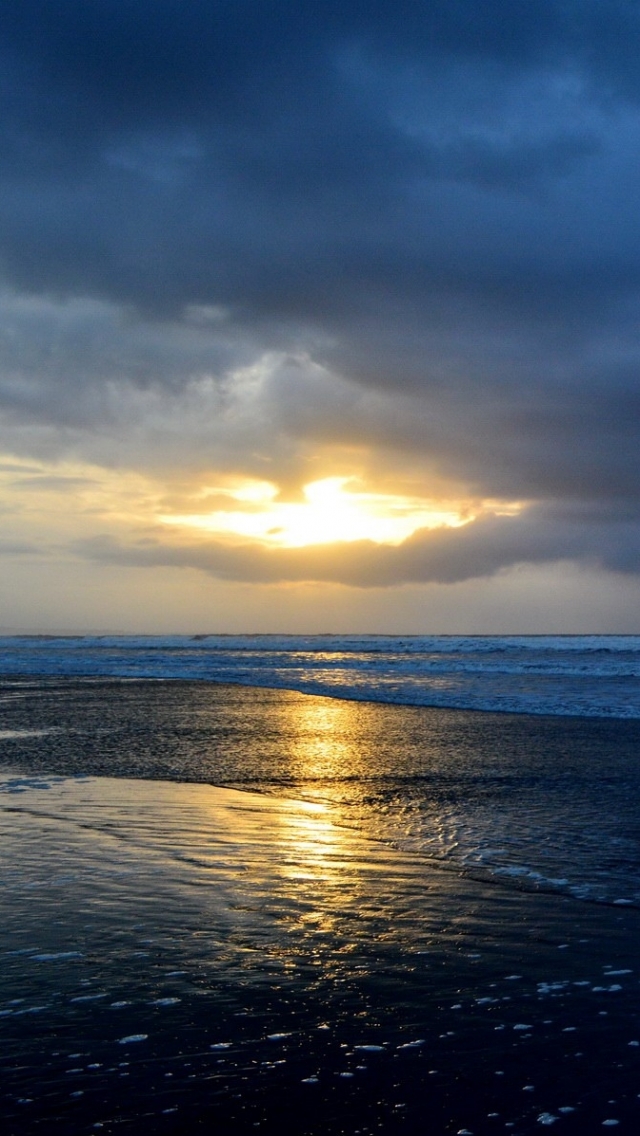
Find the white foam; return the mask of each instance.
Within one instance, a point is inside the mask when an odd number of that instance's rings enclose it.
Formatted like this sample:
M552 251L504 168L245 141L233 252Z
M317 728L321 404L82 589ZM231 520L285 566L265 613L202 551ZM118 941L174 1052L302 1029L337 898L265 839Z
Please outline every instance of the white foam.
M33 961L47 962L52 961L64 960L83 957L82 952L74 951L68 951L66 952L59 952L33 955L32 958Z
M47 729L0 729L0 740L5 740L44 736L56 732L52 727Z

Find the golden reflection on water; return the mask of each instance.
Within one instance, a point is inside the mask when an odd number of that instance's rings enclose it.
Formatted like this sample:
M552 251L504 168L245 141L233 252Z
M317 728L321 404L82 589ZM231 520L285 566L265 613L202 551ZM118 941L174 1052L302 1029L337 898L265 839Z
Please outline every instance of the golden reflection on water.
M291 879L331 879L335 872L346 866L345 853L346 834L335 822L326 806L309 802L300 802L290 811L283 810L278 816L278 838L287 855L282 867L282 874Z
M303 778L305 795L323 796L323 782L357 776L362 764L362 754L356 742L357 734L354 724L356 709L353 703L325 699L303 698L281 706L281 721L283 737L287 739L287 753L282 756L297 777ZM308 801L283 815L283 841L295 851L294 861L285 870L291 878L331 879L345 867L345 844L351 839L342 827L345 819L334 802L330 803L326 801Z
M358 703L333 699L302 696L291 702L282 701L278 715L283 737L287 743L287 752L282 754L283 766L289 766L290 771L307 781L359 778L365 771L365 752L359 741L359 719L361 711Z
M330 782L361 776L365 758L356 727L358 704L315 698L300 698L280 706L280 723L286 751L283 755L283 764L304 782L303 790L306 800L293 802L279 811L277 839L282 851L279 872L283 888L303 906L298 915L298 926L304 925L308 933L324 936L335 929L337 919L360 904L363 883L362 834L354 827L350 827L338 801L329 796Z

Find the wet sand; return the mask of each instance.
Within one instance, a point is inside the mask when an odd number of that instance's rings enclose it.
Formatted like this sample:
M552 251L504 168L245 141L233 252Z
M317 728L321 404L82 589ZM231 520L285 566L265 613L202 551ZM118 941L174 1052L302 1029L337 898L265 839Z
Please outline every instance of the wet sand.
M128 779L27 776L16 768L0 781L0 872L3 884L0 1032L2 1133L228 1132L364 1133L533 1133L553 1125L558 1133L636 1132L640 1100L640 911L484 883L388 845L373 828L346 825L329 805L211 786Z

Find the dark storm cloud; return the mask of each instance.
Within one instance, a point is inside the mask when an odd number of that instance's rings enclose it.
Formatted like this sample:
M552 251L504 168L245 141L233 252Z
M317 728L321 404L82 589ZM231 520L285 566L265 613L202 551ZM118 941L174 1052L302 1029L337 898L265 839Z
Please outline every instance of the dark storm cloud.
M301 580L336 583L360 587L386 587L399 584L432 582L452 583L490 575L515 565L552 563L561 560L580 560L618 572L636 572L640 555L640 530L638 513L623 517L558 516L552 511L533 509L524 517L489 516L455 529L445 528L420 532L397 547L381 546L366 541L295 549L259 549L246 545L231 545L214 541L192 545L166 545L161 539L149 538L125 545L105 535L80 542L74 547L80 555L102 563L114 563L144 567L192 567L221 578L256 583L277 583Z
M307 3L300 0L26 0L0 9L0 263L8 287L35 297L32 308L11 309L0 344L0 410L25 456L72 444L85 456L120 461L135 451L140 466L162 452L168 463L208 458L212 467L297 476L296 448L319 443L368 447L381 469L403 458L421 474L450 479L475 494L546 503L542 511L472 526L375 553L346 547L339 579L461 578L524 560L590 557L612 567L637 567L636 519L616 520L614 543L603 553L605 525L583 510L603 509L616 518L638 498L640 437L640 229L636 215L640 191L640 8L617 0L401 0ZM268 352L280 355L246 413L235 413L233 374ZM315 571L307 554L265 552L252 561L257 575ZM219 573L242 576L250 559L225 549L215 553ZM183 424L168 440L161 414ZM203 381L214 385L205 409L199 403Z
M514 220L524 246L507 254L498 235L502 225L513 228L512 204L474 199L474 192L531 190L579 169L608 142L599 119L601 104L636 98L639 31L635 4L525 2L392 3L206 2L27 0L0 15L5 62L3 91L5 262L10 278L25 286L88 291L161 309L211 297L254 313L313 316L352 307L357 290L426 294L445 285L463 294L491 287L499 296L531 273L533 288L557 286L557 257L538 265L537 213ZM443 183L463 195L448 206L429 193ZM468 245L468 229L478 225L493 227ZM461 236L434 231L453 222Z

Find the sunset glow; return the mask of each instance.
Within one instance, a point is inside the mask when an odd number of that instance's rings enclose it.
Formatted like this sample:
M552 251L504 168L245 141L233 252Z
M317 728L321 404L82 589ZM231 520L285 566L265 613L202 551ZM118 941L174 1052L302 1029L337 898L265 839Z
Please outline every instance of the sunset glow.
M220 535L235 536L291 548L330 543L366 540L382 544L399 544L420 529L431 529L443 526L458 527L471 518L455 510L424 499L369 492L359 492L349 488L350 479L343 477L329 477L307 484L303 490L303 500L299 502L278 502L276 488L266 483L250 483L237 489L225 491L229 498L229 509L221 509L207 514L163 515L160 519L167 524L191 527ZM243 507L234 509L234 503Z

